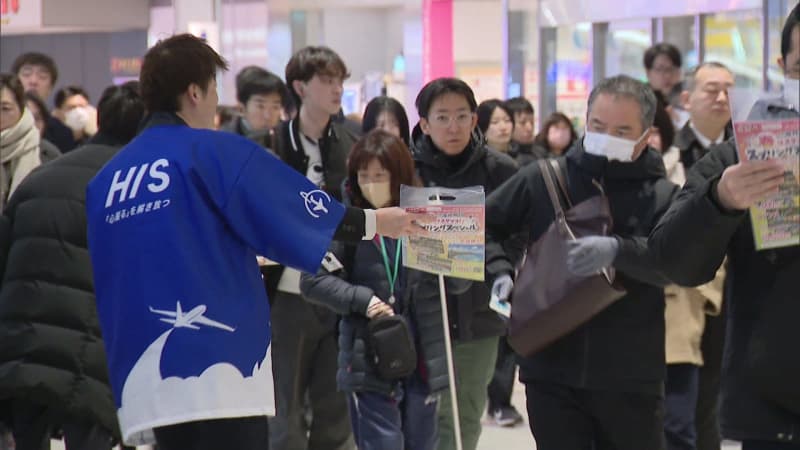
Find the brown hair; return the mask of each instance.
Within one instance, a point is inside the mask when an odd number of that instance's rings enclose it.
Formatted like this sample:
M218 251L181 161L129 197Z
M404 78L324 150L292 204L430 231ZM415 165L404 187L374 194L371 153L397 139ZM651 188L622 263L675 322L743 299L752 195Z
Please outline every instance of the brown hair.
M414 171L414 163L410 152L401 139L381 129L374 129L356 142L349 155L348 162L348 175L349 191L352 205L363 208L371 208L372 206L364 197L358 184L358 171L365 168L376 157L383 167L389 172L392 196L390 206L399 206L399 199L400 185L420 186L421 184Z
M25 108L25 103L24 90L20 80L16 74L10 73L2 73L0 76L0 88L7 88L12 94L20 112L24 112Z
M308 46L299 50L292 56L285 69L285 76L286 84L298 109L302 103L300 98L293 86L293 82L296 80L307 82L316 75L325 75L339 77L346 80L350 76L349 72L344 62L338 54L330 48L323 46Z
M545 148L550 153L552 150L549 145L548 138L549 129L553 126L560 123L567 125L570 131L570 142L564 150L565 153L578 138L578 136L569 118L564 114L560 112L553 112L547 119L539 132L534 139L534 143L538 144Z
M179 98L188 88L192 84L197 84L204 92L211 80L215 78L217 70L228 70L228 63L202 39L190 34L179 34L159 42L146 53L142 64L140 76L140 86L142 99L149 112L161 111L170 112L175 112L180 109Z

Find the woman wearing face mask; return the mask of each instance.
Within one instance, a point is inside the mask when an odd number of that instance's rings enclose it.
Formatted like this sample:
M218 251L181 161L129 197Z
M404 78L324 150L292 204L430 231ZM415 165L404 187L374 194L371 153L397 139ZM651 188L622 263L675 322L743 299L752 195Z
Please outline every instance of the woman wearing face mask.
M362 130L365 135L374 129L381 129L390 133L402 139L404 144L409 148L410 136L409 121L405 110L401 103L392 97L384 96L380 96L372 99L366 106L362 122Z
M404 449L432 450L437 442L437 397L432 394L447 387L447 372L439 302L412 303L407 287L414 283L416 272L403 267L400 241L378 236L372 240L347 247L343 244L334 242L327 256L331 256L316 275L303 274L300 288L304 297L329 308L341 315L337 383L339 390L348 394L353 431L358 448L362 450ZM410 153L400 139L383 130L374 130L357 142L350 153L348 163L349 194L353 205L366 208L376 208L399 204L400 185L418 185ZM416 346L418 358L417 369L407 378L391 380L382 378L378 373L368 350L367 332L370 321L401 313L408 321Z
M513 153L511 141L514 128L514 116L510 109L500 100L496 99L493 99L482 102L477 109L477 125L486 138L487 144L493 149L505 153Z
M40 153L40 133L36 127L34 118L30 111L25 107L23 88L18 76L10 74L1 74L0 79L0 211L23 179L35 168L41 164Z
M574 129L571 122L567 116L559 112L555 112L550 115L539 133L534 140L534 145L538 145L545 149L550 156L560 156L566 152L578 138L577 134Z
M55 108L53 115L59 119L68 127L72 130L75 141L79 145L84 143L97 132L97 114L96 110L89 102L89 97L85 90L78 86L68 86L59 90L55 96Z

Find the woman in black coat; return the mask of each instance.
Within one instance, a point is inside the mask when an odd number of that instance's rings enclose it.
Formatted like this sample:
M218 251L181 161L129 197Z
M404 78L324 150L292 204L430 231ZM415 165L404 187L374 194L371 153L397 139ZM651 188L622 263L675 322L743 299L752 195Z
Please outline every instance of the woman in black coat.
M339 390L347 392L356 443L360 450L411 448L425 450L433 450L437 441L437 392L447 387L447 373L441 312L438 302L414 303L407 288L414 283L415 272L402 267L400 241L377 236L372 240L346 247L340 243L334 243L320 272L315 275L304 274L301 281L301 290L305 298L325 306L341 315L337 383ZM415 181L411 155L400 139L382 130L374 130L359 141L350 153L348 164L349 194L354 206L368 207L398 206L400 184L413 185ZM403 315L409 324L418 354L417 369L406 378L388 379L378 372L367 335L370 322L394 314Z

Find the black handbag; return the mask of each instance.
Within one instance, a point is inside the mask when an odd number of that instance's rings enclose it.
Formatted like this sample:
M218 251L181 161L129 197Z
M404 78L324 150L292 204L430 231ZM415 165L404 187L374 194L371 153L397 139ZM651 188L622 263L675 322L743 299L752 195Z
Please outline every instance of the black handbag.
M404 378L412 374L417 366L417 354L413 337L407 319L399 314L375 319L369 321L367 333L367 341L369 353L373 363L380 377L386 380L394 380Z

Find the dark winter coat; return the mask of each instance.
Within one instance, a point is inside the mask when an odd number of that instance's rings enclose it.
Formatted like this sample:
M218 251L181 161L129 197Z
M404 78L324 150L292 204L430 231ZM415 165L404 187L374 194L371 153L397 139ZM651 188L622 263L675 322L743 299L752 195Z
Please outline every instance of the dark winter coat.
M56 420L98 424L114 435L119 436L116 412L109 383L105 352L96 310L92 270L87 247L85 204L85 190L89 180L121 147L101 134L90 143L36 169L14 193L0 220L0 274L0 403L16 399L34 402L47 407L49 416Z
M574 205L601 193L592 181L601 182L608 198L613 218L613 233L620 241L619 251L614 262L618 281L627 291L626 295L586 323L533 356L520 360L521 378L524 382L542 381L558 383L577 388L649 393L659 395L663 392L665 365L664 285L668 282L656 269L646 250L646 237L668 207L678 187L668 181L661 156L649 148L633 163L622 163L585 153L581 141L577 141L564 157L557 158L566 174L569 194ZM554 211L537 163L524 168L487 199L487 234L490 244L487 248L487 269L493 277L503 274L512 274L514 266L498 245L512 233L522 230L529 232L528 242L536 242L554 220ZM516 302L525 292L514 292Z
M687 182L677 199L650 236L650 247L657 257L665 274L681 285L696 286L710 281L727 254L727 275L725 287L725 300L728 305L726 346L723 361L720 421L724 437L739 440L761 440L800 443L800 360L796 344L800 341L798 289L797 278L800 273L800 247L796 245L779 249L755 251L750 215L745 211L728 211L720 206L716 187L723 171L739 161L734 142L730 141L714 147L688 173ZM777 117L784 117L788 110L780 110Z
M530 144L514 144L509 154L513 158L514 158L520 168L532 163L540 159L544 159L549 157L549 152L543 147L535 143Z
M369 357L366 337L369 320L365 314L373 294L386 302L390 296L389 284L378 241L374 239L354 246L335 241L330 250L344 266L344 271L328 272L323 266L316 275L302 274L301 288L304 298L328 308L342 316L339 327L339 349L337 383L339 390L347 392L373 391L389 395L396 387L396 383L379 377ZM422 304L413 301L406 286L413 284L420 273L401 267L397 281L396 302L392 305L396 314L402 314L409 319L414 332L417 350L420 360L421 374L433 392L448 387L448 379L440 305L438 301ZM397 242L386 238L387 252L393 263Z
M240 135L248 138L265 148L273 152L276 145L276 138L275 136L276 130L265 130L253 131L247 129L243 122L244 118L237 116L220 128L221 131L225 131Z
M454 168L448 157L435 148L430 138L420 133L418 126L414 131L414 144L413 153L417 171L425 186L441 186L451 188L460 188L479 185L483 186L487 195L496 189L517 171L516 163L509 156L490 149L480 139L473 139L463 154L458 156L463 160ZM503 335L505 331L505 325L497 313L489 308L490 283L446 277L446 287L451 336L457 341L466 341ZM415 286L412 295L418 304L425 302L437 302L439 298L438 276L425 274Z

